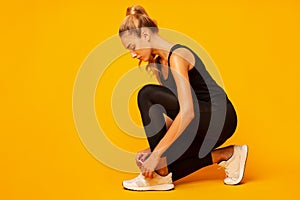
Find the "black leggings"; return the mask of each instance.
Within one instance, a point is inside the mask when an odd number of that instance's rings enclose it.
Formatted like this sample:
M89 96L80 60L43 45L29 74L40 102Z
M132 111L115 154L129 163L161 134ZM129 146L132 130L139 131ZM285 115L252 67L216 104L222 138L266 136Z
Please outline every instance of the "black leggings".
M206 135L207 130L209 126L211 117L211 113L208 108L210 108L210 104L199 101L200 113L200 119L192 121L188 126L176 140L167 150L162 156L166 156L169 172L172 172L173 182L192 173L203 167L213 164L212 161L211 153L208 153L204 158L199 158L199 151ZM160 85L148 84L141 89L138 94L138 104L140 111L143 124L151 151L153 151L156 146L167 132L164 116L163 114L165 114L169 117L174 120L179 111L179 103L177 98L171 90L166 87ZM223 129L213 149L217 148L224 143L227 139L231 137L235 130L237 125L237 117L233 106L230 101L228 101L226 115Z

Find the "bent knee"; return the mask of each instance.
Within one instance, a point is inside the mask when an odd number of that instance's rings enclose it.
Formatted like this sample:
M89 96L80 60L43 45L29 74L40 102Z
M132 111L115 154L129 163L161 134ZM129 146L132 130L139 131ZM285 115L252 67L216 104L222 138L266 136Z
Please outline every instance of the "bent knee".
M149 99L155 90L156 85L154 84L148 84L144 86L139 90L138 95L138 102L142 101L146 99Z

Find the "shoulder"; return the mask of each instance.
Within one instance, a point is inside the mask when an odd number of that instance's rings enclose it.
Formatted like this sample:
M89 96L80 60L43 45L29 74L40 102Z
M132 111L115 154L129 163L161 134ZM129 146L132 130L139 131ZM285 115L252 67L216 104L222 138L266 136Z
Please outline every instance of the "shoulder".
M175 65L182 65L186 67L188 69L195 65L195 58L193 53L188 49L184 47L179 47L173 51L171 56L170 57L170 67L174 66Z

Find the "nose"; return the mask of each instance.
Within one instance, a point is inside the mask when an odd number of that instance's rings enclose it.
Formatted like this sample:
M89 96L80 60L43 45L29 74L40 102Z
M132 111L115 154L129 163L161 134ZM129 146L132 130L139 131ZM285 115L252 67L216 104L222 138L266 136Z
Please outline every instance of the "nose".
M138 55L134 52L130 52L130 53L132 57L133 58L134 58Z

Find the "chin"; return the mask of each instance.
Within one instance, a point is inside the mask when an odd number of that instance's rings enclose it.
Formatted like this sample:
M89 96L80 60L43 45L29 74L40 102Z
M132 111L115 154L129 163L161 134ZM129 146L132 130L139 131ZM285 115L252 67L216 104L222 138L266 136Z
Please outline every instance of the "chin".
M145 62L149 62L150 59L149 56L147 57L142 57L142 60Z

